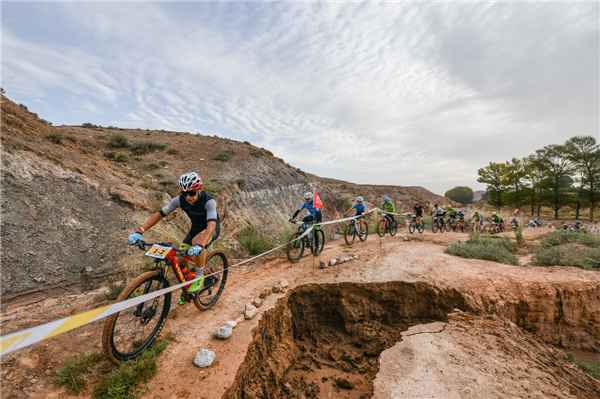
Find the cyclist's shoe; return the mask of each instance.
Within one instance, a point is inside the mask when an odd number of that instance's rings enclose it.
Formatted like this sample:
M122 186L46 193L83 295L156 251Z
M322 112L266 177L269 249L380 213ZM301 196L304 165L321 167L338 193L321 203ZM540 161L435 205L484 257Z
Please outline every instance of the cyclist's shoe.
M187 292L191 294L193 294L201 290L204 286L204 278L201 278L193 283L187 288ZM198 277L198 274L195 276Z
M186 298L186 297L182 292L177 302L178 305L184 305L189 302Z

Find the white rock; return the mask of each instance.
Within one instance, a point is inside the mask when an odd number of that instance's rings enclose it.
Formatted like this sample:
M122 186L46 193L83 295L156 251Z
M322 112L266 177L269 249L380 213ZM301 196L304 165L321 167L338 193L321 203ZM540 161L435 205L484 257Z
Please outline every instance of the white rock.
M279 281L279 284L282 288L287 289L289 285L290 284L286 281L288 280L283 279Z
M234 328L237 326L238 322L233 320L230 320L225 323L225 325L231 326L229 327Z
M262 306L262 305L264 301L262 298L258 297L259 298L255 298L252 302L252 306L253 305L258 308L258 307Z
M211 366L214 361L216 356L214 352L207 349L201 349L196 355L193 362L195 366L199 367L200 368L205 368Z
M253 305L249 303L245 305L244 314L244 318L247 320L253 319L256 315L258 313L258 309Z
M286 280L280 280L279 282L275 284L272 288L272 292L274 293L278 293L285 292L286 289L288 288L289 284Z
M214 334L216 338L224 340L230 338L232 334L232 327L226 324L217 329Z
M331 266L335 266L337 264L338 260L336 258L332 258L331 260L330 258L329 265Z

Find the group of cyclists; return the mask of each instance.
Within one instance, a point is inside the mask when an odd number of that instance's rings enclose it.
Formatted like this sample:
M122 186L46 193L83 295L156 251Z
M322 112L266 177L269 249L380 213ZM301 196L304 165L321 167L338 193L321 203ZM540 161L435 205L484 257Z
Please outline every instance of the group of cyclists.
M180 176L179 181L180 194L156 212L150 215L144 223L136 228L128 237L128 242L131 246L143 241L143 234L154 226L164 217L181 208L191 221L191 228L183 241L182 248L188 257L195 259L195 264L202 264L202 257L206 255L205 249L219 236L220 225L216 200L203 190L204 186L202 179L197 172L189 172ZM305 192L304 201L295 211L289 221L295 223L298 216L301 212L306 211L307 215L303 217L302 222L306 227L322 222L322 207L315 204L312 192ZM451 207L445 209L435 204L431 212L432 223L451 227L465 223L465 214L463 209L457 210ZM382 203L380 208L390 225L397 226L396 215L396 207L389 195L384 195ZM368 206L362 196L357 196L354 200L352 206L345 211L344 215L351 215L360 219L368 212ZM415 203L413 207L412 222L423 228L424 206L420 203ZM474 230L479 230L483 225L484 217L476 210L471 220ZM201 278L188 288L188 292L194 292L202 289L203 283ZM504 222L498 214L493 213L491 217L491 223L496 226L502 226ZM191 280L198 276L199 271L189 270L186 276Z

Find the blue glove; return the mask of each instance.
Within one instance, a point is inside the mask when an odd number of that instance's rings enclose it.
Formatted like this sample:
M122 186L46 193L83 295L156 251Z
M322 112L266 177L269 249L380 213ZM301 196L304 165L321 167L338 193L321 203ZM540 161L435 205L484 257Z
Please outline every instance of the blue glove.
M203 248L201 245L194 245L187 250L187 255L190 256L199 256Z
M138 232L133 232L135 233L131 233L128 238L128 244L130 245L134 245L143 240L143 238L142 234Z

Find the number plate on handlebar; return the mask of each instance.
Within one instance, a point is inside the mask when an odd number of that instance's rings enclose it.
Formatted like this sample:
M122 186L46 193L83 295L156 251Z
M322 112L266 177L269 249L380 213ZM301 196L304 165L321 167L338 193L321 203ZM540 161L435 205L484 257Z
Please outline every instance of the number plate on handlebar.
M158 244L154 244L145 254L145 256L154 257L152 258L161 259L165 259L165 258L172 249L172 247L159 245Z

